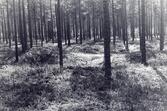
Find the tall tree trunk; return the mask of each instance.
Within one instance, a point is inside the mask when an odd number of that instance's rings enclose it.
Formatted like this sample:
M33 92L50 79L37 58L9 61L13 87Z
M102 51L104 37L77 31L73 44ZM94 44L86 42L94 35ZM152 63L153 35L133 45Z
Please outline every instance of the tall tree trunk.
M109 0L103 0L103 9L104 13L103 11L104 17L104 31L103 29L104 33L103 31L104 41L104 57L105 73L105 80L106 78L105 83L105 87L108 88L110 87L111 83L111 66L110 51L110 23L109 8Z
M90 14L88 14L87 17L87 23L88 29L87 27L88 31L88 36L90 40L91 38L91 24L90 20L91 22L90 18Z
M138 8L139 16L138 14L139 18L139 37L141 37L141 5L140 0L138 0Z
M4 35L6 44L8 44L7 32L7 28L6 24L5 13L3 9L2 13L3 11L3 15L4 19L3 18L4 26Z
M83 16L82 19L82 26L83 32L82 30L83 40L87 39L86 38L85 25L85 16Z
M36 5L35 3L33 8L35 9L33 9L34 15L34 34L35 38L36 46L38 45L38 41L37 28L37 23L36 10Z
M113 45L115 49L116 43L116 30L115 17L115 8L114 1L112 0L112 10L113 24Z
M61 17L60 4L60 0L58 0L57 5L58 5L57 8L57 31L58 41L59 55L59 61L60 69L64 68L63 67L63 55L62 44L62 40L61 35L62 37L61 26Z
M67 14L67 33L68 45L69 47L71 44L71 40L70 42L71 37L71 33L70 24L70 18L68 12Z
M44 38L47 43L48 39L48 32L47 28L46 15L46 7L44 3L43 5L43 9L44 17L43 15L44 28L44 34L45 38Z
M4 26L3 17L2 19L1 25L2 33L2 41L5 42L5 37Z
M21 11L22 13L21 9L22 11L21 5L21 1L19 0L19 5L18 3L19 7L19 35L21 42L22 48L22 52L25 52L24 42L23 35L23 26L22 15Z
M102 33L103 27L102 29L103 26L102 21L103 23L102 18L101 16L100 18L100 39L104 38L103 37Z
M92 21L92 25L93 33L94 43L96 41L96 37L95 26L95 6L93 2L93 10Z
M31 1L27 0L28 6L27 5L28 11L28 26L29 34L30 44L30 48L34 47L33 46L33 42L32 31L32 24L31 13L30 6L30 2Z
M50 36L51 34L52 43L54 43L54 39L53 28L53 19L52 6L52 0L50 0L50 12L51 18L51 22L50 26L51 24L50 28L51 26L50 33L51 33Z
M2 22L0 22L1 27L0 28L0 43L3 37L3 33L2 29L3 31L2 26Z
M153 40L153 2L151 0L151 15L149 16L151 16L150 20L151 18L150 23L150 30L151 36L151 40Z
M131 6L130 10L132 10L131 16L130 20L131 18L131 33L132 41L134 41L135 35L135 0L131 0Z
M124 21L125 16L124 5L124 0L120 1L122 2L121 5L122 5L121 10L121 23L122 33L122 37L124 45L125 47L126 43L126 38L125 25L125 19Z
M141 51L142 59L142 63L145 65L147 65L146 58L146 51L145 38L146 37L145 32L145 0L143 0L141 1L142 11L142 36L140 38L140 45L141 49L140 47Z
M62 31L64 34L65 45L67 45L67 22L66 17L67 19L65 12L63 17L62 15L63 20L62 24L63 22L63 29L65 30Z
M1 38L2 42L6 41L4 39L4 25L3 21L4 17L2 17L1 22L1 28L0 26L1 30ZM3 15L3 8L1 11L1 15Z
M40 18L41 22L40 20L41 28L40 26L41 32L41 46L43 47L44 36L43 29L43 9L42 0L40 0Z
M76 43L78 43L78 22L77 15L77 11L78 7L77 9L77 4L76 0L75 1L75 6L76 4L75 11L75 24L76 36Z
M9 47L11 47L11 33L10 22L9 18L10 20L9 13L9 2L10 1L6 0L7 4L6 7L7 5L6 9L7 7L7 23L8 35L9 43Z
M125 34L126 42L126 46L125 46L127 51L129 51L129 43L128 34L128 30L127 17L127 2L128 1L124 0L124 5L125 9L124 7L125 13L125 20L124 18L125 22Z
M126 4L126 0L122 0L122 35L124 44L127 51L129 50L128 45L128 39L127 26L127 17Z
M81 0L77 0L79 1L79 21L80 33L80 44L82 44L82 21L81 8Z
M26 51L28 47L27 44L27 29L26 18L25 9L24 0L22 0L22 4L23 16L23 36L24 40L23 38L24 48L24 53Z
M17 37L17 33L16 20L16 14L15 10L16 12L15 5L15 0L13 0L13 6L14 20L14 32L15 46L15 56L16 60L14 61L18 62L19 59L18 54L18 44Z
M164 48L164 4L163 0L160 0L161 8L161 25L160 29L161 27L160 32L161 30L160 37L160 50L162 51Z

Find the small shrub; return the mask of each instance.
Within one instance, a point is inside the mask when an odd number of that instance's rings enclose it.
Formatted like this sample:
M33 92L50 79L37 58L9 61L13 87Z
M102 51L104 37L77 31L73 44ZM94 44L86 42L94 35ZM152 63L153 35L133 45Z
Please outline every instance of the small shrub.
M82 48L81 46L80 52L86 53L97 54L99 52L98 48L90 46L83 46Z
M56 48L51 48L46 47L42 48L33 48L28 52L22 56L19 62L20 63L22 64L25 63L32 65L36 65L47 64L57 64L58 62L58 49Z
M55 85L53 81L54 77L53 74L47 74L45 73L45 69L39 68L37 68L24 73L15 72L15 78L17 74L17 77L14 85L10 85L6 83L5 88L9 88L8 89L3 91L7 92L7 95L5 96L8 96L6 100L6 103L8 107L11 107L16 109L18 108L35 107L35 108L38 107L39 104L49 101L51 101L55 100L56 95L55 94L55 88L54 90Z
M75 68L72 74L71 80L71 84L72 88L74 91L79 90L87 90L96 91L100 89L101 88L102 88L104 80L103 71L101 69L97 68L88 67L84 68L78 67L79 68Z
M141 52L137 51L139 52L134 52L130 53L127 55L126 56L127 59L132 63L141 63L142 57L141 56ZM154 52L150 50L147 50L146 57L147 55L147 59L154 58L156 58L156 56Z

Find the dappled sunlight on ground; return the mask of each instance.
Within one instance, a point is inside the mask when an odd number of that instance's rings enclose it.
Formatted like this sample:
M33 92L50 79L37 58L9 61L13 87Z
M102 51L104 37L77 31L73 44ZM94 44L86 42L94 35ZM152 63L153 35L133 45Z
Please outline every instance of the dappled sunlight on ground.
M0 82L0 93L0 101L0 106L2 110L11 110L8 104L12 102L18 103L17 108L22 111L42 111L40 110L49 111L111 111L109 110L118 111L166 111L167 107L167 58L167 50L160 52L159 49L159 41L155 40L152 42L147 40L147 57L149 66L145 66L140 63L141 57L140 52L139 42L130 43L129 48L129 52L126 51L122 43L123 42L118 41L115 49L111 46L111 57L113 78L112 83L112 88L107 91L103 91L102 87L104 83L104 71L103 66L104 62L103 47L103 43L102 41L95 43L90 41L80 45L73 44L71 47L63 46L64 50L64 67L62 72L60 72L58 61L58 54L57 45L49 43L44 46L44 48L37 47L32 49L25 54L21 55L21 59L22 58L18 64L8 64L12 62L3 62L3 63L0 69L0 78L4 80ZM29 92L29 90L34 90L33 95L34 101L34 105L29 104L28 108L23 106L28 104L22 104L20 102L16 102L16 100L23 102L24 100L18 98L21 97L25 97L24 92ZM48 58L42 55L51 55L52 59L57 59L53 64L49 64L48 60L44 61L44 64L42 63L40 58L42 58ZM4 86L8 86L14 89L14 93L10 90L3 87ZM29 61L30 58L34 63L39 62L35 65L32 65ZM14 74L14 82L17 87L13 87L13 83L12 78ZM40 90L31 89L32 86ZM1 52L0 58L4 56ZM27 62L23 62L25 57ZM31 99L30 95L25 95ZM39 58L38 61L33 58ZM24 89L24 85L28 90ZM39 53L37 55L37 48ZM14 59L12 57L9 61ZM50 92L47 91L48 88Z

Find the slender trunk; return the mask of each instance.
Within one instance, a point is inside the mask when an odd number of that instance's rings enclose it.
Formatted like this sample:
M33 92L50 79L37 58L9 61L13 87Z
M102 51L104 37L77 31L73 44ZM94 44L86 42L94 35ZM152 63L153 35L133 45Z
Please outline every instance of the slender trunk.
M88 36L90 40L91 38L91 25L90 18L90 14L88 14L88 24L87 22L88 26Z
M50 33L51 33L50 36L51 34L52 43L54 43L54 39L53 28L53 20L52 7L52 0L50 0L50 12L51 18L51 22L50 26L51 24L50 28L51 26Z
M17 34L16 21L16 15L15 10L16 12L15 5L15 0L13 0L13 6L14 20L14 32L15 46L15 54L16 60L14 61L18 62L19 59L18 54L18 47Z
M62 40L61 35L62 37L62 33L61 30L62 32L61 27L61 16L60 12L61 14L60 7L60 0L58 0L57 5L58 5L57 8L57 31L58 41L59 55L59 60L60 70L63 66L63 57L62 44Z
M46 7L43 3L43 9L44 15L43 20L44 18L44 29L45 41L48 42L48 33L47 24L46 11Z
M41 32L41 46L43 46L44 37L43 28L43 13L42 0L40 0L40 16L41 22L40 20L41 28L40 26Z
M78 43L78 26L77 13L77 7L75 7L75 23L76 35L76 43ZM75 0L75 5L77 5L76 1Z
M81 10L81 0L79 0L79 20L80 32L80 44L82 44L82 23Z
M139 18L139 37L141 37L141 5L140 0L138 0L138 6Z
M160 32L161 30L160 35L160 50L162 51L164 48L164 6L163 2L164 4L163 0L159 1L161 2L161 23Z
M146 58L146 51L145 38L146 37L145 32L145 0L143 0L141 1L142 9L142 35L140 39L140 45L141 49L140 47L141 51L142 59L142 63L145 65L147 65Z
M9 43L9 47L11 47L11 33L10 22L9 18L10 20L9 13L9 3L8 2L10 1L6 0L7 4L7 23L8 35Z
M37 22L36 18L37 20L36 15L36 5L35 3L33 8L34 8L33 12L34 10L34 34L35 38L36 46L38 45L38 41L37 30Z
M34 47L33 46L33 42L32 33L32 21L31 17L30 4L29 0L27 0L28 6L27 5L28 11L28 26L29 34L30 44L30 48Z
M115 48L116 44L116 30L115 17L115 8L114 1L112 0L112 10L113 24L113 45Z
M8 44L7 32L6 19L5 18L3 19L4 25L4 35L6 44ZM3 9L3 17L5 17L5 13Z
M124 7L125 13L125 20L124 18L125 22L125 31L126 45L126 50L129 51L129 43L128 34L128 30L127 17L127 7L125 6L127 6L126 2L128 1L124 0L124 5L125 9Z
M68 17L64 16L63 17L63 27L64 25L63 29L65 30L62 31L64 34L65 45L67 45L67 22L66 18ZM64 13L64 15L65 15L65 14Z
M129 10L132 10L131 19L131 33L132 41L134 41L135 35L135 1L134 0L130 1L132 2L131 5L131 9Z
M104 40L104 57L105 73L105 79L106 77L105 83L105 87L108 88L110 87L111 83L111 66L110 51L110 23L109 8L109 0L103 0L103 9L104 13L103 11L104 17L104 31L103 29L104 33L103 32Z
M93 30L93 34L94 42L96 41L96 37L95 28L95 7L93 2L93 14L92 21L93 23L92 24L93 28L92 26Z
M19 0L19 35L21 42L22 48L22 52L25 52L24 42L22 41L24 41L23 36L23 26L22 22L23 24L22 20L22 16L21 9L22 11L21 5L21 1Z
M70 18L68 12L67 15L67 33L68 45L69 46L71 45L70 38L71 40L71 35L70 22Z
M24 53L26 51L28 46L27 45L27 28L26 24L27 26L26 21L26 16L25 11L24 0L22 0L22 4L23 14L23 37L24 49Z

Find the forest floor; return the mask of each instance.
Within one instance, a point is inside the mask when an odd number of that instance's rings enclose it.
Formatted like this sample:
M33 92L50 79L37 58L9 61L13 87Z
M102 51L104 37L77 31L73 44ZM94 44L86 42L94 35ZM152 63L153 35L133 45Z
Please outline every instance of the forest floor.
M119 41L117 41L116 49L111 48L112 77L112 89L105 91L102 90L104 80L103 59L103 41L99 41L95 43L91 41L87 42L82 45L72 44L72 46L68 47L64 45L64 65L63 72L60 72L58 62L58 54L57 45L49 43L42 48L40 47L33 48L25 54L20 54L20 60L16 65L14 62L14 48L10 49L5 45L1 44L0 49L0 111L76 111L167 111L167 46L164 51L159 51L159 40L154 40L152 41L147 41L147 54L148 66L145 66L140 63L141 58L139 50L140 50L139 43L138 41L130 42L129 46L130 52L125 51L123 44Z

